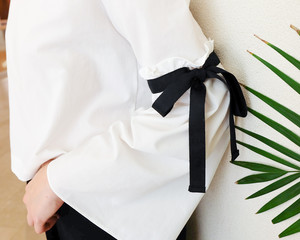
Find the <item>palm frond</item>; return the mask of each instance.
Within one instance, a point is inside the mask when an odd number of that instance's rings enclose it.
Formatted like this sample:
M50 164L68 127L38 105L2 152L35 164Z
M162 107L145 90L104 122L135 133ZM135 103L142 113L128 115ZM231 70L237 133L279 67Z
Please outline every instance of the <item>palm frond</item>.
M295 124L299 127L300 127L300 115L286 107L274 100L251 88L243 84L239 84L241 85L247 90L256 96L267 104L282 115Z
M253 132L245 129L238 126L235 126L237 129L247 134L264 143L274 149L285 155L290 157L300 162L300 155L297 153L279 144L274 141L267 138L263 136Z
M300 170L300 167L286 160L271 153L259 148L254 146L237 140L236 142L241 145L258 154L276 162L294 169L299 170Z
M249 107L248 106L248 111L254 115L256 117L271 127L275 130L283 135L291 141L295 143L296 145L300 146L300 136L299 136L284 126L264 115L253 109Z
M249 53L261 62L266 66L278 76L284 81L293 89L298 93L300 94L300 84L289 76L268 62L257 55L249 51L248 51Z
M245 177L241 179L236 182L238 184L250 184L254 183L265 182L273 180L282 176L286 174L288 172L279 172L275 173L266 173L250 175Z
M294 185L278 195L268 202L261 208L259 209L257 213L261 213L273 208L291 199L300 194L300 182L299 182Z
M300 173L296 173L296 174L291 175L278 180L275 182L269 185L258 191L246 198L247 199L252 199L266 194L276 190L290 183L299 178L300 178Z
M300 70L300 61L295 58L287 53L276 46L262 39L256 35L254 34L255 38L256 37L265 43L276 51L292 64Z
M300 219L299 219L294 223L281 233L279 234L279 238L285 237L296 233L300 232Z
M278 168L264 164L252 162L242 161L231 161L232 164L246 168L254 171L265 172L277 173L288 172L288 171Z
M300 198L297 200L291 205L287 208L281 213L272 220L273 223L275 224L281 222L294 216L300 213Z
M285 170L280 167L276 167L261 163L242 161L231 162L238 166L262 173L247 176L237 181L238 184L246 184L264 182L276 180L257 191L245 199L252 199L269 193L279 189L290 183L297 181L296 183L273 198L259 209L257 213L261 213L267 211L287 202L289 200L298 196L297 200L274 218L271 222L278 223L290 218L300 213L300 180L300 166L262 149L237 140L237 143L260 155L265 157L282 165L290 168L293 170ZM300 115L269 97L245 85L241 84L245 89L257 97L297 126L300 127ZM286 127L262 113L249 107L249 112L284 136L289 140L300 147L300 136L296 134L294 130ZM236 126L237 129L263 143L281 153L299 162L300 162L300 154L278 143L274 140L261 135L246 129ZM295 91L300 95L300 83L261 57L249 51L248 52L254 57L272 71ZM300 61L280 48L254 35L282 56L293 65L300 70ZM291 235L300 231L300 218L279 235L280 238ZM291 26L300 36L300 30L291 24Z

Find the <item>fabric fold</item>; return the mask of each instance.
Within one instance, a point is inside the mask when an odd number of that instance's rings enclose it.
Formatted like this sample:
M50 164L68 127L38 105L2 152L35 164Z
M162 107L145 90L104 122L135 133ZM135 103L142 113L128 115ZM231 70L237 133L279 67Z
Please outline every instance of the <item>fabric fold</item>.
M159 77L175 70L183 67L187 67L191 69L197 68L203 65L210 54L213 52L214 48L214 42L212 39L208 39L203 45L204 45L205 52L202 56L198 58L193 61L180 57L172 57L165 59L161 61L155 65L151 66L144 66L139 69L139 75L145 79L153 79Z

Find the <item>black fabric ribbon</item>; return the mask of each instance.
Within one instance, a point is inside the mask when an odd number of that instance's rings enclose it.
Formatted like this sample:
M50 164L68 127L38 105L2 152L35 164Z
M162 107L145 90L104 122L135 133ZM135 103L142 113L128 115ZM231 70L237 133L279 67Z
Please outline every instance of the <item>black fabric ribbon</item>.
M240 151L237 149L234 122L234 116L246 117L247 113L247 106L242 92L238 82L234 75L217 66L220 62L218 57L213 51L209 56L204 64L201 68L190 69L186 67L180 68L157 78L148 80L148 84L152 93L157 93L162 92L160 96L155 101L152 106L158 113L164 117L171 111L176 101L191 87L190 96L189 125L189 147L190 169L190 185L188 190L191 192L205 192L205 159L206 155L205 148L205 103L206 89L204 83L205 80L211 78L217 78L226 84L230 92L230 114L229 118L231 146L232 161L238 157ZM223 78L217 74L222 74Z

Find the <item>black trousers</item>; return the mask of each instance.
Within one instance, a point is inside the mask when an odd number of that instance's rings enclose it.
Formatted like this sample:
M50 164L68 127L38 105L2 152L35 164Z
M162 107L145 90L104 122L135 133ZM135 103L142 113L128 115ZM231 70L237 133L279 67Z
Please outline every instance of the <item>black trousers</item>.
M56 223L53 228L46 232L47 240L116 240L116 239L91 222L72 208L68 205L65 202L59 210L58 213L60 217ZM177 239L178 240L186 240L186 227L184 227L181 232Z

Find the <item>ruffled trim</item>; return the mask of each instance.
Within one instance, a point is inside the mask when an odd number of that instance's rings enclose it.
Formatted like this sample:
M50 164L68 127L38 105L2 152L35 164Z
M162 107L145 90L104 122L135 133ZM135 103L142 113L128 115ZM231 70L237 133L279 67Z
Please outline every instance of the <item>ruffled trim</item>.
M140 76L144 78L145 79L152 79L156 78L173 71L180 68L185 67L189 67L190 69L197 68L198 68L204 64L209 55L213 52L214 48L214 40L210 39L204 43L204 45L206 53L201 57L193 61L180 57L173 57L165 59L161 61L157 64L152 66L148 66L142 67L139 71Z

